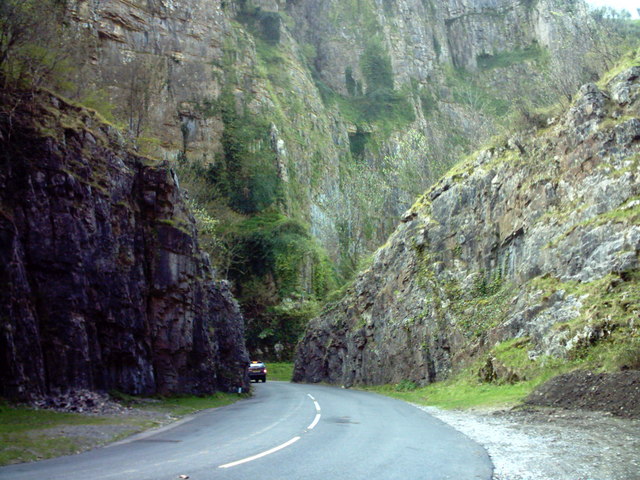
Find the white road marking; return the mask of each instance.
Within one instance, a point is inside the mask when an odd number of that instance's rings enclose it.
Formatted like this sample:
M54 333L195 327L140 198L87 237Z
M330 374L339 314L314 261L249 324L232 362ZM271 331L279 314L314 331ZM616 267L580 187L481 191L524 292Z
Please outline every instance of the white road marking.
M302 437L298 436L283 444L261 453L241 460L222 465L218 467L225 469L233 467L259 459L281 450L297 442ZM321 416L321 408L319 404L311 394L307 394L309 398L313 401L317 412L313 422L307 427L306 431L313 430L320 420Z
M318 423L321 417L322 416L318 413L315 417L313 422L307 427L307 430L312 430Z
M256 455L237 461L223 465L222 465L217 468L230 468L235 466L253 461L271 454L283 449L293 444L298 441L302 437L297 436L285 443L276 447Z
M317 413L312 423L307 427L307 431L312 430L318 423L321 417L321 408L319 404L316 400L312 395L308 394L309 397L313 400Z

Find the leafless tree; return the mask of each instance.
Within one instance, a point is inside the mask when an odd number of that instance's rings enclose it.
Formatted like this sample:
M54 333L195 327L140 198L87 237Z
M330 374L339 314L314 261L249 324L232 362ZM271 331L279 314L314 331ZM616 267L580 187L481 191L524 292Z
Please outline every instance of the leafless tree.
M161 59L150 57L149 58L135 59L128 64L125 71L125 76L128 86L125 96L124 114L130 134L136 139L141 136L149 120L149 116L154 96L157 95L160 89L160 83Z

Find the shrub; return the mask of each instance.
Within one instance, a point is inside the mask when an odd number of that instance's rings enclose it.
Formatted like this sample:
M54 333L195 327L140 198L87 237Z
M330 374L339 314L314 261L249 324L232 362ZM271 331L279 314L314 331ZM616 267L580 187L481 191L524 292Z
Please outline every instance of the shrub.
M415 382L408 380L402 380L402 381L398 383L394 386L394 390L398 392L407 392L417 390L418 386Z
M270 12L264 11L259 7L252 7L248 6L246 0L239 1L239 11L237 16L238 20L246 26L254 34L258 36L271 45L276 45L280 42L282 19L278 12Z
M393 72L390 57L384 48L380 39L374 37L367 44L361 58L361 67L366 85L366 91L368 95L377 91L393 91L394 83Z
M345 70L345 83L348 94L352 96L356 95L356 82L353 76L353 72L352 67L348 66Z
M247 113L237 114L235 100L231 93L224 93L218 100L224 126L222 141L224 157L209 167L207 173L208 180L224 195L228 198L229 205L238 212L246 214L262 212L282 198L282 186L277 170L275 153L271 147L270 132L270 123L262 117Z
M0 5L0 74L4 87L35 88L42 86L57 87L66 87L66 73L70 70L66 61L69 50L64 48L62 21L65 11L65 0L1 0Z
M250 350L255 352L258 348L270 359L277 353L279 359L289 359L309 320L319 312L320 303L337 284L338 280L333 265L324 251L311 236L305 224L275 212L264 212L238 223L232 234L238 250L230 272L231 278L238 287L237 292L247 323L247 343ZM278 353L274 350L276 343L280 346Z

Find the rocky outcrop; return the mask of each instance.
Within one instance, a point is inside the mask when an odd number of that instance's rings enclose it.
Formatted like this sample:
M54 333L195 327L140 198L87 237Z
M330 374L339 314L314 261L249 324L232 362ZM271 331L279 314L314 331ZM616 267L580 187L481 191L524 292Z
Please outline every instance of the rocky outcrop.
M632 66L602 85L584 85L569 112L544 130L514 137L475 155L447 175L411 208L385 246L377 251L369 268L360 274L343 299L327 308L323 314L312 322L297 352L294 380L349 384L388 383L409 380L421 384L445 378L454 370L489 355L480 371L486 380L516 381L519 375L500 358L500 345L508 345L525 366L539 359L581 359L591 347L605 340L622 346L638 337L637 308L638 255L640 251L640 232L638 215L640 132L640 64L636 56ZM634 362L616 357L620 367Z
M71 105L57 97L45 93L36 99L4 96L0 130L1 149L0 182L0 324L0 396L26 399L73 389L116 390L133 394L204 393L247 386L243 318L225 283L214 279L207 257L198 247L196 228L173 173L167 166L132 153L117 131L86 110Z
M357 7L353 3L337 0L292 2L288 7L296 19L296 37L314 44L318 51L317 62L318 70L328 83L346 94L345 67L351 67L356 77L362 79L360 56L371 36L380 36L390 52L396 81L401 85L412 79L425 86L441 81L440 75L442 64L452 64L458 67L477 70L479 57L514 50L536 43L550 48L565 35L558 27L558 23L577 21L586 11L586 5L578 3L572 13L573 20L565 15L567 5L554 0L527 1L519 0L454 0L446 1L398 0L379 2L360 2Z
M186 148L199 152L219 149L220 123L203 117L195 103L217 98L221 88L221 69L211 64L223 57L223 45L230 28L229 19L221 7L221 1L187 0L170 1L156 0L112 0L97 2L90 0L70 0L68 4L69 14L85 37L82 41L90 46L84 54L93 59L85 68L86 72L79 80L81 89L102 89L114 106L118 116L136 136L153 136L160 140L161 149L154 153L164 152L167 158L173 158L180 151Z
M221 138L224 127L220 112L215 109L223 91L231 91L239 111L270 119L279 132L288 156L276 155L287 198L284 213L302 217L334 259L377 245L389 232L388 225L397 217L396 198L389 200L383 217L350 199L342 161L350 156L350 140L359 129L373 134L367 156L370 163L379 163L398 141L402 133L378 135L381 128L354 124L354 120L330 102L323 102L323 95L348 92L346 71L352 69L352 80L367 88L361 66L363 53L372 39L379 39L385 55L389 55L396 90L405 92L411 114L417 115L413 127L427 135L434 163L448 162L461 146L449 144L452 130L463 141L487 134L486 117L461 104L460 97L478 95L474 90L453 93L447 71L452 65L476 71L478 58L539 46L552 49L575 37L575 28L582 23L583 4L576 5L570 15L559 0L471 0L442 2L413 0L347 2L340 0L246 0L104 1L70 0L71 17L94 42L82 87L102 89L135 135L156 137L161 141L151 145L155 155L172 161L181 154L206 163L215 163L223 153ZM254 12L269 12L277 21L277 42L266 46ZM495 92L516 81L506 67L496 75ZM520 64L519 78L535 78L535 67ZM345 219L344 211L359 211ZM382 232L373 238L366 230ZM437 111L427 119L426 111ZM402 210L408 205L404 194ZM355 216L365 219L354 223Z
M454 0L441 2L422 0L223 0L103 0L68 0L71 24L78 27L84 67L78 75L78 90L94 90L94 106L103 97L113 105L112 113L142 145L141 150L173 163L198 205L215 209L224 231L233 232L238 222L273 210L307 227L342 276L350 278L361 257L386 241L402 212L458 158L496 131L496 124L504 123L513 104L525 109L553 98L552 80L564 86L574 81L567 73L586 72L584 63L599 56L585 53L591 45L583 32L592 26L585 14L586 3L560 0ZM251 268L227 269L238 258L227 246L219 269L229 272L256 335L273 344L261 312L286 300L324 296L329 284L300 259L270 277L247 279L245 273ZM294 290L284 288L283 271L295 271L300 279ZM560 73L554 70L560 50L572 59ZM261 264L261 253L247 249L248 264ZM277 287L266 297L259 286L267 284ZM241 249L244 242L236 237L231 243Z

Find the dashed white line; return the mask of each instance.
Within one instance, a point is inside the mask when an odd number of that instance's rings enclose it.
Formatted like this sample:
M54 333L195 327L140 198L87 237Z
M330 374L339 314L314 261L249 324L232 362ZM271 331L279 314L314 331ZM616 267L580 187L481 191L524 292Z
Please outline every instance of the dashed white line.
M308 394L309 397L313 400L316 410L317 413L312 423L307 427L307 431L312 430L318 423L321 417L321 408L319 404L316 400L312 395Z
M302 437L297 436L288 441L283 444L261 453L247 458L219 466L218 468L222 468L224 469L233 467L242 464L250 462L274 453L287 447L293 444L298 441Z
M318 413L315 417L313 421L307 428L307 430L312 430L318 423L321 417L322 416Z
M259 459L281 450L297 442L302 437L298 436L276 447L256 455L240 460L219 466L218 468L225 469L233 467ZM319 404L311 394L307 394L309 398L313 401L317 413L312 423L307 427L307 431L314 429L321 417L321 408Z

